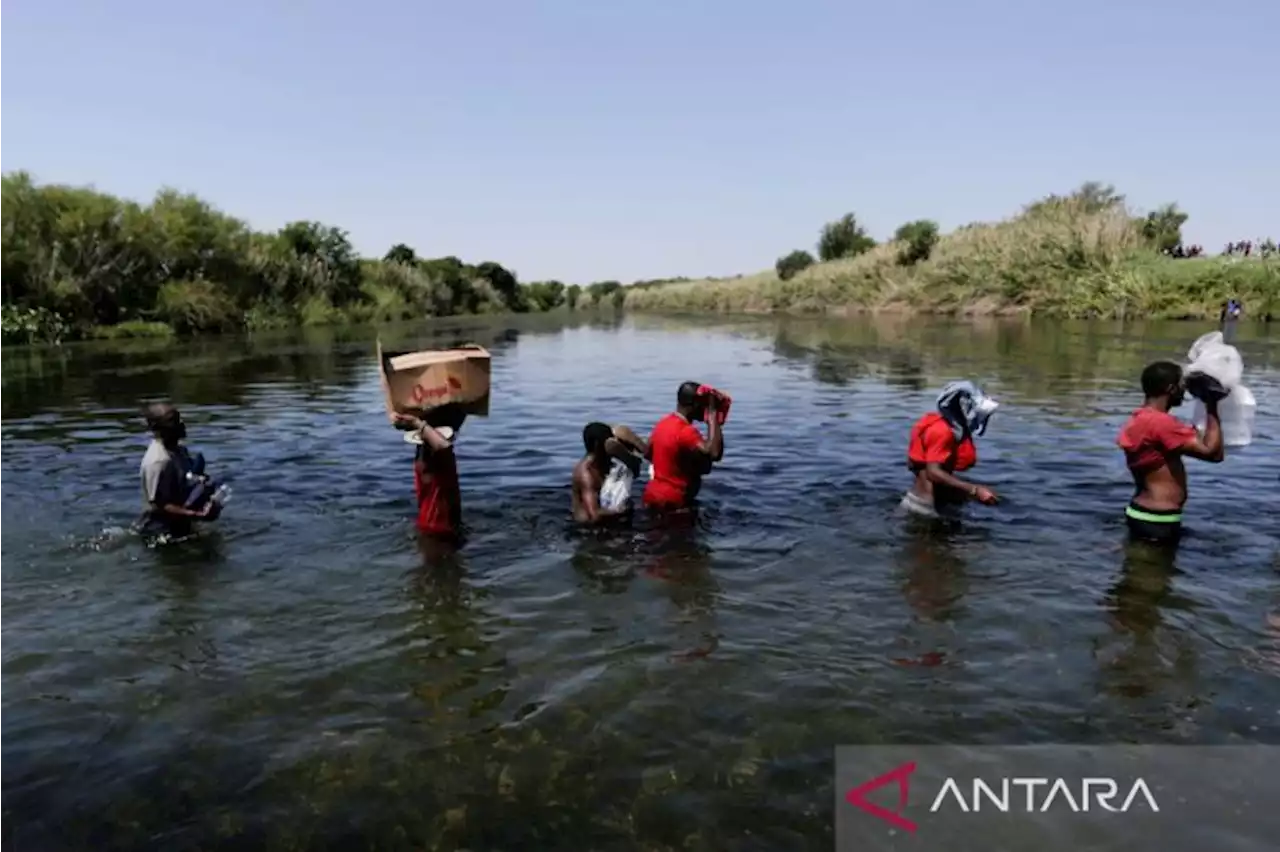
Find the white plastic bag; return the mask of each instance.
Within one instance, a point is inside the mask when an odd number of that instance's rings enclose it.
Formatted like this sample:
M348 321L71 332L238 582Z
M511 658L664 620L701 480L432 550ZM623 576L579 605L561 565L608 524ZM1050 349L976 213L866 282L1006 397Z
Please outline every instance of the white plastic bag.
M1252 430L1256 412L1256 399L1250 390L1244 385L1237 385L1232 389L1230 394L1219 402L1218 407L1224 446L1241 447L1248 446L1252 441ZM1192 411L1192 423L1197 429L1204 430L1207 421L1204 403L1195 399Z
M1241 447L1251 444L1253 423L1256 413L1256 399L1249 389L1241 383L1243 376L1243 364L1241 356L1235 347L1225 343L1221 331L1216 331L1202 336L1194 342L1188 352L1189 364L1185 371L1188 376L1199 373L1213 377L1230 393L1218 403L1224 446ZM1192 423L1200 430L1207 424L1204 404L1198 399L1193 402Z
M612 467L601 488L599 500L601 508L607 511L621 511L630 505L632 499L631 494L634 477L629 468L621 462L615 460Z
M1212 377L1230 390L1240 384L1243 378L1243 363L1239 353L1235 347L1225 343L1221 331L1216 331L1202 336L1194 342L1188 352L1189 364L1186 369L1187 374L1201 373Z

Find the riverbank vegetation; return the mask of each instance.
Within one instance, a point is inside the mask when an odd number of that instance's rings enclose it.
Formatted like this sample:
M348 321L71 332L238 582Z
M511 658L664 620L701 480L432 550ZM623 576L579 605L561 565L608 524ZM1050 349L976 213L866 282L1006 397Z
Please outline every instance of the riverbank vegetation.
M379 259L360 258L342 229L317 222L294 222L274 232L260 232L193 195L164 190L145 206L88 188L36 183L24 172L3 176L3 305L0 316L4 342L55 341L80 337L163 337L195 332L403 320L431 316L526 312L622 305L621 283L609 280L584 287L553 281L521 283L512 271L493 261L469 263L454 257L424 259L405 243L393 246Z
M878 244L852 213L821 228L816 256L799 249L780 257L774 269L753 275L627 288L626 306L640 311L845 313L868 310L971 315L1028 313L1064 317L1165 318L1216 317L1226 298L1241 298L1248 314L1259 318L1280 310L1280 258L1273 253L1251 257L1176 257L1187 215L1172 204L1143 215L1135 215L1112 187L1088 182L1071 195L1042 198L1004 222L967 225L943 236L933 221L921 220L902 224L888 242Z

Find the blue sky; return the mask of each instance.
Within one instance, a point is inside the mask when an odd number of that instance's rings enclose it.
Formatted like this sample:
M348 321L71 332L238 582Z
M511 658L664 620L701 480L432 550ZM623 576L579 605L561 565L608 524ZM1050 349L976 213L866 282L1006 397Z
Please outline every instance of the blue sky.
M579 281L756 272L795 247L812 248L821 223L853 210L879 238L910 218L933 217L945 227L1006 216L1028 201L1094 179L1112 182L1141 208L1177 200L1192 216L1185 235L1216 252L1228 239L1280 234L1280 116L1273 87L1280 76L1280 3L1121 0L1056 3L924 0L916 3L527 0L523 2L245 2L10 0L3 5L3 170L28 169L40 180L84 184L143 200L165 185L192 191L263 229L305 217L344 227L363 254L378 255L402 240L424 255L497 260L527 279Z

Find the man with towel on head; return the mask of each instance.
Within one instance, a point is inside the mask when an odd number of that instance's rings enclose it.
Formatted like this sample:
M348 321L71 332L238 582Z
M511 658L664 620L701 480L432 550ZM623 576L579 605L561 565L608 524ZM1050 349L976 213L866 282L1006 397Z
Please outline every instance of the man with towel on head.
M907 456L908 469L915 475L914 483L901 502L903 508L917 515L928 517L955 516L965 500L975 500L986 505L994 505L999 499L992 489L963 480L955 475L976 466L977 458L973 437L983 435L990 417L999 404L988 397L970 381L948 383L937 399L937 411L923 415L912 427Z

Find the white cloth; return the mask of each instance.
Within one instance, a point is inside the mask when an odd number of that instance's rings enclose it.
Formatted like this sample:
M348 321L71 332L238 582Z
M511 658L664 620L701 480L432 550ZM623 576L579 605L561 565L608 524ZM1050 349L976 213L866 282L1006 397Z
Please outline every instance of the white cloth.
M612 467L601 488L599 500L601 508L607 511L618 511L624 509L630 504L632 499L631 494L634 477L629 468L620 461L614 460Z

